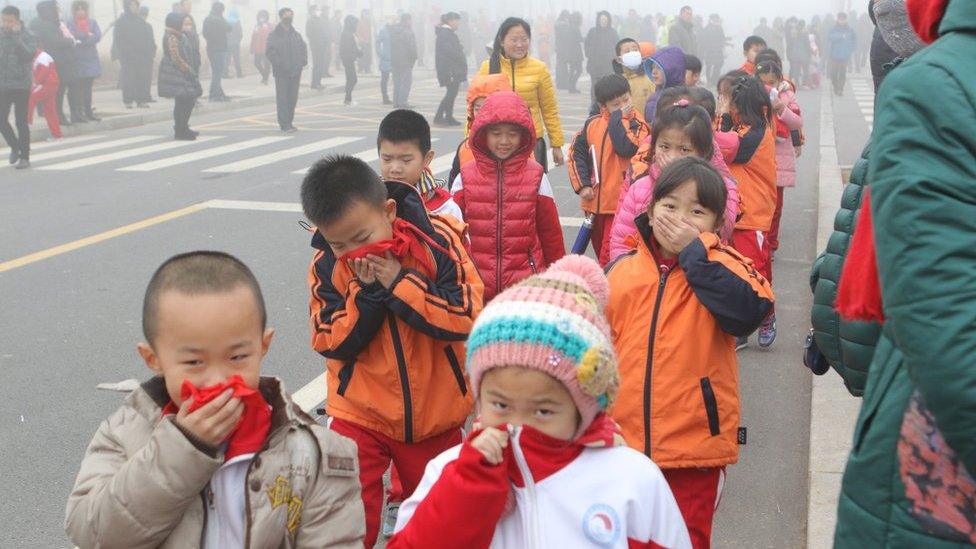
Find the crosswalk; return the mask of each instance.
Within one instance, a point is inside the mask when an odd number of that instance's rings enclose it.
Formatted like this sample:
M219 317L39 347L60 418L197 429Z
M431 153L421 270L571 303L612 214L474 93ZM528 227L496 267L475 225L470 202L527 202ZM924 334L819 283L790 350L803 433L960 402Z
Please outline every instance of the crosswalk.
M850 83L853 90L855 99L861 112L869 126L869 131L873 131L874 111L874 101L875 95L872 81L867 78L852 78Z

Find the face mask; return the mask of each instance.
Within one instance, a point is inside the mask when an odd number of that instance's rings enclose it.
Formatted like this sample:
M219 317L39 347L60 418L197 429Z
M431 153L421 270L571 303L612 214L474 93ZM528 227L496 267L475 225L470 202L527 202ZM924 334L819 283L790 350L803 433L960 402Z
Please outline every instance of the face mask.
M626 53L621 56L621 62L623 66L629 69L634 70L640 68L642 64L642 60L641 55L639 51L631 51Z

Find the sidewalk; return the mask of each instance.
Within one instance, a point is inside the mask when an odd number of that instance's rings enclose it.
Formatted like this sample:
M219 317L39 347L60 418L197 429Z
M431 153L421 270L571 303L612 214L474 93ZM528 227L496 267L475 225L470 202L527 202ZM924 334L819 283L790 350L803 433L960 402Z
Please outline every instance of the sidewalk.
M809 549L832 548L837 515L837 509L842 477L853 438L853 433L861 400L849 394L837 374L832 370L822 376L814 376L811 400L807 545ZM820 166L819 182L817 252L824 250L833 229L834 217L839 206L844 184L837 154L832 101L831 93L823 92L821 107Z

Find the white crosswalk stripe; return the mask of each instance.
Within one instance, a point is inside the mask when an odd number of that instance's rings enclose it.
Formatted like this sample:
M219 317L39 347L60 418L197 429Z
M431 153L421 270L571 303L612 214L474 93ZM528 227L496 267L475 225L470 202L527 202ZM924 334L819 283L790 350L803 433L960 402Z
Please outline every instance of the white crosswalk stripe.
M370 163L377 161L379 158L378 152L376 147L374 147L369 149L352 154L352 156L365 162ZM298 175L305 175L308 171L308 166L294 171L291 173ZM439 138L432 138L431 141L433 143L437 142Z
M180 148L223 138L223 136L208 136L199 138L195 141L167 141L137 148L118 151L50 165L40 166L40 170L67 170L80 168L108 162Z
M184 154L120 168L119 171L127 171L146 172L175 166L231 153L291 139L291 137L283 136L270 136L229 144Z
M78 143L98 139L105 136L99 135L94 135L75 136L63 139L56 139L35 143L31 143L30 148L32 153L37 150L42 150L59 146L73 146ZM9 147L5 146L0 146L0 155L10 150Z
M203 170L208 173L235 173L301 156L324 152L330 149L361 140L363 137L336 137L319 141L304 145L246 159Z
M453 153L448 155L442 155L431 162L430 169L435 176L443 173L449 171L452 165L454 158Z
M850 81L858 107L869 126L869 131L873 131L874 111L874 102L875 96L873 84L870 80L864 79L857 79Z
M158 139L158 136L150 135L143 135L109 141L94 143L77 147L72 146L68 148L34 155L32 154L30 159L32 163L51 159L77 155L106 149L110 149L142 142ZM8 164L2 163L0 169L10 166Z

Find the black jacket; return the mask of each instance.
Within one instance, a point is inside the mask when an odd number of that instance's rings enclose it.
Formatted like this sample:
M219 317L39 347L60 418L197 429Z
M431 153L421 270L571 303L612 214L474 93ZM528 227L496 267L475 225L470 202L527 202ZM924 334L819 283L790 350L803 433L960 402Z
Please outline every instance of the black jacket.
M362 56L362 52L355 33L349 30L344 30L340 35L339 52L340 60L345 63L352 63Z
M577 62L582 61L584 57L582 46L583 39L580 29L569 22L560 22L555 27L555 45L557 58L561 62Z
M417 42L414 33L412 29L401 24L396 24L389 27L391 47L391 65L393 70L411 70L418 59L417 46Z
M724 51L727 39L723 27L718 24L707 24L702 31L699 42L699 50L703 60L707 60L711 62L715 62L723 60L725 56Z
M16 33L5 30L0 30L0 90L30 90L32 83L32 63L37 46L35 38L25 27Z
M328 21L319 16L309 17L306 23L306 36L308 40L308 46L317 51L325 49L332 41L330 25Z
M586 67L587 73L598 78L612 73L612 61L616 55L615 48L619 38L616 30L611 27L602 27L594 26L587 34L585 42L585 52L587 60Z
M156 46L154 40L152 27L138 15L127 11L117 20L113 32L113 50L122 65L151 64L155 56Z
M293 77L301 73L302 69L308 64L308 54L306 44L301 35L292 27L287 27L280 22L269 35L267 43L266 56L271 64L275 77Z
M679 19L670 27L668 38L670 46L675 46L681 48L685 54L698 55L698 49L694 26Z
M204 20L202 34L206 42L207 52L222 52L228 50L228 34L231 29L231 25L220 15L212 13Z
M37 3L37 17L29 23L30 29L37 41L38 46L51 55L55 62L59 79L63 82L73 81L76 77L75 40L64 36L61 30L57 12L57 5L54 0L48 0Z
M461 82L467 79L468 68L466 56L457 33L447 25L440 25L435 30L436 35L435 52L435 64L438 81L440 86L447 86L455 82Z
M192 44L190 38L184 34L170 29L165 29L162 44L162 57L159 67L157 82L159 96L168 98L181 97L198 97L202 95L202 88L198 78L197 71L192 65L191 58Z

